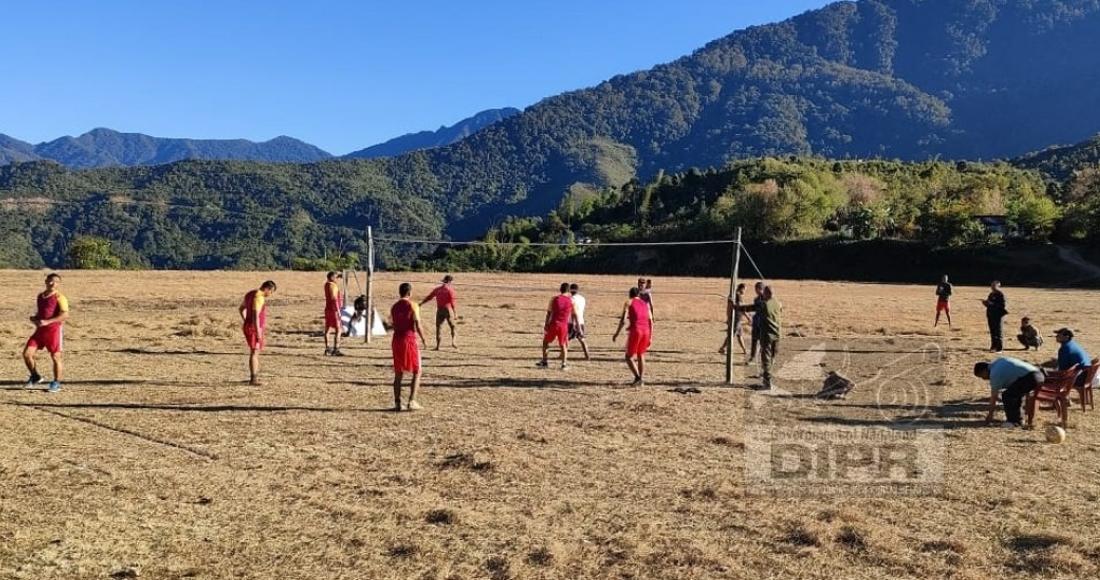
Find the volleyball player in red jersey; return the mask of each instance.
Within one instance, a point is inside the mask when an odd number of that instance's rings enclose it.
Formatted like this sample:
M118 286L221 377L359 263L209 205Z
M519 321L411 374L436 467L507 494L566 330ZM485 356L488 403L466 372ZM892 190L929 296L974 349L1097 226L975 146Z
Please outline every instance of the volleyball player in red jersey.
M276 285L274 281L269 280L262 283L261 288L247 292L239 308L239 313L242 319L242 331L250 351L249 363L250 377L249 384L253 386L260 386L259 375L260 368L259 359L259 354L265 346L266 322L267 305L265 300L276 292Z
M69 314L68 300L59 290L60 276L53 272L45 278L45 290L37 295L36 314L29 318L35 326L35 331L26 343L23 353L24 362L30 374L27 385L31 387L40 383L43 379L37 371L35 356L39 349L45 349L50 353L53 365L53 378L47 392L54 393L60 392L63 368L62 359L63 325Z
M419 306L410 299L412 288L411 283L402 283L399 288L400 299L391 307L391 319L394 333L391 344L394 372L394 410L398 412L402 411L401 398L402 379L406 372L412 375L407 406L408 412L423 409L416 399L421 377L421 360L419 344L427 348L422 331ZM420 343L416 342L419 336Z
M436 343L435 350L439 350L442 337L442 326L445 321L448 325L450 330L452 348L457 349L456 338L456 322L457 318L456 303L456 295L453 285L454 277L448 274L442 279L442 284L435 288L420 303L420 307L434 298L437 306L435 319Z
M569 333L568 326L573 314L573 305L572 298L569 292L569 283L562 283L560 287L560 294L552 299L548 305L544 327L545 332L542 347L542 359L536 366L548 367L548 352L550 343L556 341L560 348L560 361L562 370L568 368L567 362Z
M335 271L329 271L324 285L325 305L324 317L325 321L324 333L325 347L324 354L332 356L345 356L339 349L339 341L342 329L341 318L342 297L337 280L343 276ZM328 347L330 334L332 338L332 348Z
M629 299L625 304L618 328L613 337L613 342L617 340L625 324L629 322L626 350L626 361L634 377L633 385L644 385L645 356L651 345L652 333L652 312L649 305L641 297L641 290L637 287L632 287L629 292Z

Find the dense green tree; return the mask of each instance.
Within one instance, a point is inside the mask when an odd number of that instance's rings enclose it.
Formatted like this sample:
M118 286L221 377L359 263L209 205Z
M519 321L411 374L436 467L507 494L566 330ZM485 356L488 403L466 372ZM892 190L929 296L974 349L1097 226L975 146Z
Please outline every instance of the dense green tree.
M73 239L69 246L67 266L72 269L117 269L121 267L121 260L112 250L112 244L110 240L93 236L80 236Z

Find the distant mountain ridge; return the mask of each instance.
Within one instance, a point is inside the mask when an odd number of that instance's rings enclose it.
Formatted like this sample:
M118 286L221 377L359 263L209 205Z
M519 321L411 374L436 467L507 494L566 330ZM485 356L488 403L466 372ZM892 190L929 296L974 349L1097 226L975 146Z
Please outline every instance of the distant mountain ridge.
M264 142L256 142L244 139L209 139L163 138L137 133L125 133L105 128L97 128L77 137L68 136L34 145L0 133L0 165L16 162L51 160L74 169L160 165L185 160L207 160L311 163L334 158L332 154L295 138L280 136ZM489 109L435 131L423 131L407 134L343 156L350 159L389 157L415 151L450 145L500 121L522 113L516 108Z
M1095 168L1100 167L1100 133L1087 140L1073 145L1063 146L1055 146L1015 159L1012 163L1019 167L1038 170L1049 178L1061 181L1070 179L1077 171L1091 167Z
M447 146L472 135L488 126L522 113L519 109L507 107L498 109L491 109L480 112L451 126L443 126L435 131L423 131L407 134L370 147L347 154L344 158L355 159L389 157L420 150Z
M138 133L124 133L104 128L98 128L77 137L68 136L33 145L0 134L0 163L16 161L52 160L74 169L126 166L157 165L191 159L245 160L273 162L313 162L329 159L332 155L317 147L293 138L282 136L263 142L255 142L243 139L224 140L173 138L160 138Z
M0 133L0 165L16 162L36 161L43 159L35 153L33 145Z
M1100 0L863 0L837 3L777 23L736 31L672 62L611 78L595 86L552 96L450 145L377 159L334 159L306 165L188 161L157 168L107 169L79 172L40 162L0 168L0 221L14 235L30 231L47 240L32 248L48 262L61 256L71 237L85 233L107 237L138 258L158 267L268 267L330 248L349 247L330 231L334 225L361 232L367 225L390 234L471 239L512 217L545 216L564 203L581 205L606 196L636 195L638 211L655 202L639 184L698 168L723 168L733 160L755 157L811 156L841 160L1008 159L1058 143L1080 142L1100 129ZM203 225L188 244L179 224L160 203L170 203L188 227ZM684 196L670 210L693 216L706 208ZM730 183L734 203L760 183ZM784 195L805 200L809 185L796 181ZM892 207L882 207L886 219L899 223L911 219ZM28 206L23 200L64 199L57 207ZM1088 145L1067 151L1083 161L1094 155ZM285 214L280 222L259 218L273 206ZM26 155L25 144L13 142L7 155ZM1077 161L1069 160L1046 165L1071 169ZM767 195L751 198L768 208ZM247 224L249 236L233 237ZM145 219L139 234L131 224ZM143 201L132 206L114 199Z

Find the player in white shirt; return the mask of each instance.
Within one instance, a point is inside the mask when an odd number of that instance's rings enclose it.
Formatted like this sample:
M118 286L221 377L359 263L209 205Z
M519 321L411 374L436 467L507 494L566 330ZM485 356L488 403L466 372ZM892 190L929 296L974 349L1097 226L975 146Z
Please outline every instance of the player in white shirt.
M581 345L586 360L590 360L589 350L586 341L586 330L584 316L586 305L586 300L584 296L579 293L579 285L575 283L570 285L569 290L573 305L572 319L569 325L569 340L577 339Z

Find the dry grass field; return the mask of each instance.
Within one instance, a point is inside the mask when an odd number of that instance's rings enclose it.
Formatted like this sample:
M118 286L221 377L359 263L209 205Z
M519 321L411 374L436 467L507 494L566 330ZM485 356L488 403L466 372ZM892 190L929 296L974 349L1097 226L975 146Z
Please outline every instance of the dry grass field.
M756 366L738 366L736 386L724 386L720 345L726 284L723 280L656 279L657 322L648 385L635 389L611 335L629 278L584 277L593 361L576 361L568 371L536 369L543 308L564 276L459 275L460 351L426 352L423 412L392 413L388 340L348 343L344 359L321 357L321 275L304 273L72 272L62 281L74 311L66 330L67 381L61 394L24 390L21 351L42 272L0 272L0 370L5 378L0 395L0 578L40 579L125 578L419 579L476 578L937 578L1098 577L1100 564L1100 413L1072 409L1067 443L1047 444L1041 432L983 426L987 390L969 371L987 347L980 288L957 288L955 330L931 328L933 287L781 281L774 285L786 312L776 394L755 393ZM808 428L854 429L890 435L920 429L941 439L939 479L915 492L884 486L797 485L781 493L747 475L760 434L784 435ZM1065 323L1080 329L1085 347L1100 354L1100 293L1007 288L1011 326L1028 312L1046 333ZM266 386L247 387L246 356L235 308L242 294L269 276L281 285L272 303L270 346L263 358ZM819 388L824 369L840 369L861 385L846 401L820 403L806 396ZM403 275L382 273L376 294L387 311ZM437 274L408 274L422 297ZM1025 357L1038 362L1054 355L1049 346ZM1053 420L1053 412L1040 411L1039 424Z

